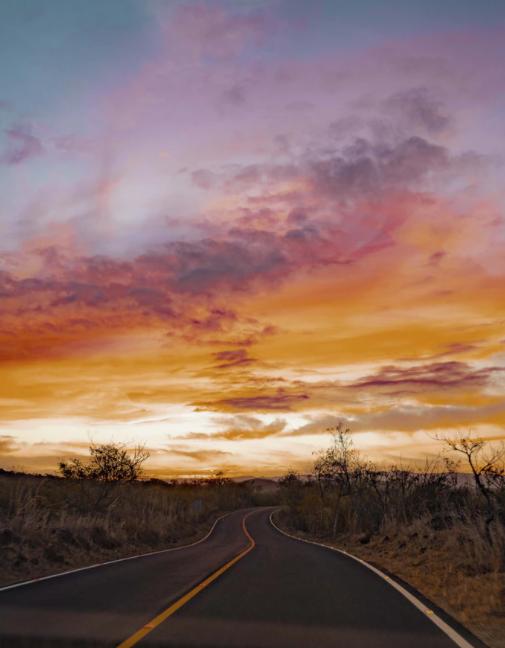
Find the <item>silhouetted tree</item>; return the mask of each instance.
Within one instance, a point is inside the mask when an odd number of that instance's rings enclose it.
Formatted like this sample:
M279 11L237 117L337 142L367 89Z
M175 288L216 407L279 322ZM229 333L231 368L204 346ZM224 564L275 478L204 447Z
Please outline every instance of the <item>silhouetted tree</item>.
M59 470L63 477L68 479L93 480L110 483L135 481L141 476L142 464L151 456L144 446L139 445L129 451L124 444L108 443L104 444L92 444L89 449L90 458L86 463L77 457L67 461L60 461Z
M504 463L505 455L505 448L503 444L492 447L483 439L475 436L474 432L470 431L466 433L460 433L453 435L444 437L443 440L450 449L460 454L464 455L472 473L476 487L485 499L489 502L493 491L493 487L505 480L505 467Z
M471 430L466 433L458 433L454 435L444 437L443 440L450 449L464 456L472 473L476 488L483 497L486 504L485 531L488 542L492 544L491 526L495 519L495 506L494 497L497 486L503 486L505 479L505 446L502 444L498 446L491 446L483 439L476 436Z
M217 470L213 472L211 477L206 480L206 482L209 486L216 487L222 487L228 485L232 481L228 478L223 470Z
M320 453L314 465L314 475L319 487L320 496L323 503L326 497L326 490L331 489L333 496L333 535L336 535L341 507L341 498L351 496L355 485L361 474L364 467L360 462L359 453L354 447L350 431L343 422L339 422L336 427L326 430L332 434L332 442L329 448Z

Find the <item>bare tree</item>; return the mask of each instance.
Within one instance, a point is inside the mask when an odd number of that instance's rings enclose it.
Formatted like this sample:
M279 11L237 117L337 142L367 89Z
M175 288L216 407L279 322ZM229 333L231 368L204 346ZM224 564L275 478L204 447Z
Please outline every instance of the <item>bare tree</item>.
M143 445L139 445L130 450L123 444L109 443L105 444L92 444L89 449L90 459L85 464L80 458L74 458L68 461L60 461L59 470L63 477L71 479L89 479L107 483L130 482L140 478L142 471L142 464L149 458L150 454Z
M472 473L476 487L483 497L489 502L492 495L493 486L505 479L505 467L504 463L505 455L505 447L502 445L492 447L487 444L485 440L476 436L471 430L465 433L461 432L451 436L447 436L442 439L451 450L464 456Z
M338 524L341 497L352 495L354 484L361 467L358 451L354 448L349 428L345 426L343 422L339 422L336 427L326 430L332 434L332 443L328 449L320 453L314 465L315 478L319 486L321 501L325 500L325 491L330 487L335 493L335 502L333 520L333 535L336 535Z
M352 474L356 468L359 462L359 453L354 447L349 428L345 427L344 422L339 422L336 427L327 429L332 436L332 443L328 449L320 453L314 465L314 471L318 482L323 489L326 484L334 484L339 486L339 490L344 494L349 494L352 490Z
M495 505L494 498L496 486L504 484L505 478L505 446L502 444L498 446L490 446L484 439L477 437L471 430L466 433L461 432L452 436L444 437L443 440L449 448L465 457L472 474L476 488L483 497L486 504L485 530L486 538L490 544L494 544L491 532L491 526L495 519Z

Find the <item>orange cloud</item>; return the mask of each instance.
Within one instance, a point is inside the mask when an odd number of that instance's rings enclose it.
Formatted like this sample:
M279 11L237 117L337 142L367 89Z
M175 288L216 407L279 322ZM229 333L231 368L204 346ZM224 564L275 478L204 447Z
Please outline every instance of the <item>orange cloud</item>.
M194 186L212 195L183 236L170 236L158 222L160 241L129 253L99 255L79 244L78 232L70 222L54 237L54 224L0 260L0 361L1 365L0 410L6 423L47 421L54 417L108 427L121 423L145 430L166 424L173 432L174 471L186 469L187 463L212 464L243 470L247 459L234 453L259 441L268 449L289 437L317 436L328 423L343 418L358 432L413 433L470 425L499 427L505 422L500 392L503 386L505 309L502 298L505 276L500 233L504 224L498 196L482 196L468 186L469 179L484 174L490 162L474 152L455 152L435 138L450 128L441 105L423 91L394 94L385 102L408 125L421 122L423 134L400 132L391 137L366 135L338 145L333 123L321 145L306 146L280 160L235 164L217 169L194 168L184 171ZM103 208L117 187L105 172L91 193ZM0 453L21 457L17 436L9 434L0 441ZM169 409L179 405L189 420L180 432ZM275 470L255 447L250 456L266 470ZM295 463L302 460L275 446L275 467L284 455ZM224 445L211 449L191 444L211 441Z

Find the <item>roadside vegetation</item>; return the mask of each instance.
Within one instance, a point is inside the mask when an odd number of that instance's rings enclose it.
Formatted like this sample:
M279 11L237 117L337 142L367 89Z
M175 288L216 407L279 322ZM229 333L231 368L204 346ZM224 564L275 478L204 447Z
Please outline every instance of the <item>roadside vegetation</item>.
M40 476L0 471L0 585L104 561L188 543L204 536L220 513L255 505L283 505L276 519L283 528L295 534L338 546L404 580L460 621L493 648L505 648L505 449L485 442L470 433L441 439L441 455L427 460L422 470L405 466L377 467L354 448L350 431L341 424L331 431L331 445L317 456L311 474L302 476L290 471L277 483L266 480L233 481L218 473L207 479L165 481L146 477L141 469L149 454L141 446L132 450L117 444L91 445L88 460L75 459L59 463L59 476Z
M61 477L40 476L0 471L0 584L7 584L97 562L188 543L203 536L220 513L251 505L255 498L247 484L235 483L219 473L208 479L185 481L170 481L142 478L142 465L149 455L142 447L129 451L120 444L91 445L89 460L84 462L77 459L59 464Z
M393 466L387 469L378 468L355 449L349 429L340 424L332 433L332 445L317 457L311 475L302 477L291 471L281 481L281 495L284 507L279 519L281 526L297 534L336 545L403 579L464 624L491 646L504 647L505 643L505 453L504 447L493 447L470 433L439 440L446 451L439 458L427 460L423 470L415 470L405 466Z

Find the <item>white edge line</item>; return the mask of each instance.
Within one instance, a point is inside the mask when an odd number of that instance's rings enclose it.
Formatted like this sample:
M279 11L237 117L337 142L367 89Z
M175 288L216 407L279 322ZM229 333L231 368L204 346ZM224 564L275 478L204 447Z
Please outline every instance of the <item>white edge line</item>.
M190 544L170 548L121 558L94 564L45 576L0 587L0 593L9 590L36 583L57 578L68 575L118 563L145 557L157 555L189 548L199 544L207 540L214 530L218 522L232 513L228 512L220 516L215 520L207 534L202 538Z
M273 518L274 510L269 517L271 525L280 533L288 537L305 543L319 546L336 552L341 554L356 561L372 571L384 580L401 594L441 630L457 645L461 648L476 648L470 643L448 624L444 621L432 610L422 603L422 601L415 596L393 579L367 562L357 557L350 553L333 546L309 540L290 534L283 530L274 522Z

